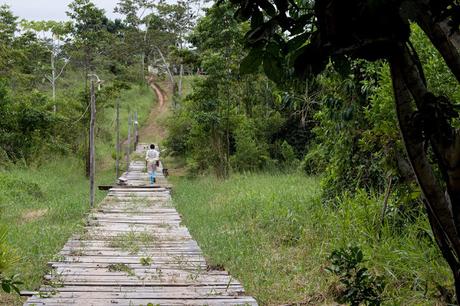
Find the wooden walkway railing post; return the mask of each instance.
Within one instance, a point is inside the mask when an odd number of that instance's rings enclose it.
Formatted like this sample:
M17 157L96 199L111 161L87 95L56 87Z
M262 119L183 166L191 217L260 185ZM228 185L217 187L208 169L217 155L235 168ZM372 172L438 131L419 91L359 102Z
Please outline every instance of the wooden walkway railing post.
M116 178L117 180L120 176L120 151L120 98L118 97L116 101Z
M94 79L91 79L90 92L91 90L90 106L91 110L90 125L90 206L94 208L95 190L94 182L95 180L95 135L96 105L95 88L94 83Z
M126 156L127 162L127 169L129 169L130 162L131 144L131 114L129 111L128 118L128 131L127 148L126 147L127 152Z
M139 130L138 117L138 113L139 112L135 111L134 116L134 151L135 151L138 145L139 139Z

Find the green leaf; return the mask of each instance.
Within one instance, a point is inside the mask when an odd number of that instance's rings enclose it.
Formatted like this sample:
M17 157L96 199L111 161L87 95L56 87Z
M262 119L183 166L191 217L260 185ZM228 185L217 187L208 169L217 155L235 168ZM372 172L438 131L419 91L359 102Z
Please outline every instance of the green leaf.
M310 38L310 33L306 32L306 33L297 36L293 38L288 41L287 46L289 52L293 52L297 50L303 46L307 43L309 38Z
M4 292L9 293L11 292L11 288L9 284L6 282L2 282L2 288Z
M281 62L279 58L268 52L266 52L264 57L263 62L264 71L268 78L275 82L280 83L283 77L283 68Z
M243 59L240 65L240 74L245 75L245 74L249 74L257 72L258 67L262 64L263 54L262 50L258 49L251 49L251 50L247 56Z

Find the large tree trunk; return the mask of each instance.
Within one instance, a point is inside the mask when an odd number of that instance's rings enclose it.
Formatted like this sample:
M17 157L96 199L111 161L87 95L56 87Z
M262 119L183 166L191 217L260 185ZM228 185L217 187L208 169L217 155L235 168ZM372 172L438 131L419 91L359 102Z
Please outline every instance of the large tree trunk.
M445 17L441 18L435 14L431 8L431 2L436 2L439 0L419 0L415 1L405 1L406 11L415 22L420 26L443 57L446 63L457 79L460 83L460 30L453 28L450 24L450 17Z
M418 65L414 61L415 57L411 54L406 46L400 45L390 61L396 104L396 108L402 136L408 156L416 178L423 194L427 212L435 239L442 253L452 270L454 276L457 298L460 302L460 242L457 219L452 212L451 208L459 205L458 199L450 195L449 171L446 171L446 157L450 156L447 149L442 130L438 128L439 122L434 119L435 114L429 113L430 109L426 98L430 96L423 81L422 74L418 69ZM432 167L428 159L425 149L427 142L431 144L439 166L447 185L447 193L441 186L436 178ZM431 118L431 122L423 122L424 118Z

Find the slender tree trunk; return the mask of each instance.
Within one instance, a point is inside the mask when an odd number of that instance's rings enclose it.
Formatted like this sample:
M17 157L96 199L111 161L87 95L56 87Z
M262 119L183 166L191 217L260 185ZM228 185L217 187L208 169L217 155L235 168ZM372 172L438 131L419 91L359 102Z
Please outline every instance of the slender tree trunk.
M56 103L56 72L55 61L54 46L53 49L51 53L51 64L52 72L51 79L52 91L53 109L53 110L55 114L57 110Z
M385 193L383 204L381 216L381 221L378 236L380 239L382 229L384 226L385 222L385 218L388 206L388 202L391 191L393 181L391 176L389 176L388 180L388 184Z
M145 81L145 52L143 52L141 56L141 83L142 85Z
M441 108L440 101L428 91L422 79L422 74L418 69L419 66L414 62L414 57L404 46L399 53L401 57L399 61L404 80L416 103L425 133L429 139L436 157L437 161L447 187L447 195L443 194L446 203L439 207L438 212L448 228L452 242L456 244L456 251L460 256L460 243L459 238L460 226L460 142L457 133L450 125L449 118L444 118L443 109L437 111L436 108Z
M390 61L398 119L403 140L415 176L424 196L424 201L435 239L443 255L453 272L458 300L460 300L460 264L459 260L460 250L460 241L450 206L452 206L445 192L438 182L425 151L426 142L431 141L423 135L423 129L416 120L417 116L433 116L433 114L422 114L426 110L425 99L428 93L416 64L414 62L406 46L399 46L398 50ZM443 163L438 157L438 164Z
M153 47L158 51L158 52L164 64L165 68L166 69L171 82L172 89L174 90L176 85L175 82L174 77L165 58L161 50L156 46Z
M404 0L402 6L407 18L408 17L416 22L426 34L430 40L443 57L446 63L457 79L460 83L460 33L459 29L453 28L448 17L435 16L432 10L432 6L440 0L419 0L415 1L411 0Z

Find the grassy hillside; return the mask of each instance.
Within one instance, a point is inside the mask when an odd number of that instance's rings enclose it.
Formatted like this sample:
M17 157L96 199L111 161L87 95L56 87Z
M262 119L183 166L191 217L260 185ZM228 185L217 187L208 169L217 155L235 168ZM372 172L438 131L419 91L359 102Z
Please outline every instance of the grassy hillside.
M412 221L399 220L390 213L379 239L378 230L383 199L379 197L368 197L364 192L353 198L342 199L340 207L327 207L321 204L318 198L320 188L318 179L296 174L249 174L245 175L235 175L225 182L209 177L192 180L175 178L174 201L193 237L198 241L210 263L215 266L222 266L242 282L249 293L255 296L262 305L276 305L294 303L306 303L310 305L317 305L327 302L332 302L337 293L342 289L336 277L325 270L329 264L328 257L333 250L350 245L356 245L362 248L366 260L365 265L376 275L383 276L386 287L384 293L384 305L442 305L437 287L452 285L449 269L430 237L429 224L423 215Z

